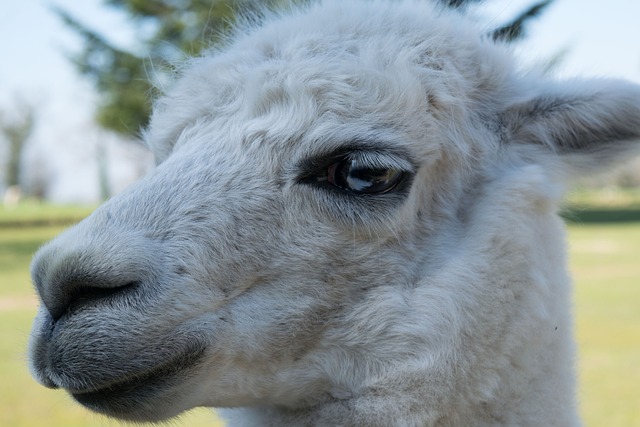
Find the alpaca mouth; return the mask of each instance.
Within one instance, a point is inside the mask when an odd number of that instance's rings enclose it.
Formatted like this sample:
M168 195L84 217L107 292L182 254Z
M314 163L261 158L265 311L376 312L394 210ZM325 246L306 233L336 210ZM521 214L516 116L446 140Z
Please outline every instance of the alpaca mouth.
M112 416L134 420L138 418L134 413L140 411L145 406L153 405L154 401L159 400L172 389L183 381L200 361L205 352L204 347L198 347L188 351L168 362L139 374L132 375L105 385L99 385L86 391L74 390L68 390L75 400L92 410Z

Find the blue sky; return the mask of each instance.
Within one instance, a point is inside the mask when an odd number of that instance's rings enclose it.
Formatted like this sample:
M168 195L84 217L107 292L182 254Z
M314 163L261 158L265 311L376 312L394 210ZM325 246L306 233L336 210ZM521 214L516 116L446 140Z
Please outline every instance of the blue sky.
M52 5L56 5L72 13L83 21L98 29L120 44L126 45L127 41L132 39L133 34L125 19L102 5L101 0L26 0L16 1L2 0L0 4L0 56L4 65L0 69L0 106L5 105L18 95L36 103L53 104L57 107L64 107L68 116L80 113L76 108L92 101L90 85L78 77L67 58L68 54L78 50L81 46L79 38L65 27L51 10Z
M39 137L44 141L36 150L48 150L53 154L58 153L61 142L72 135L77 139L76 147L81 147L82 136L77 134L92 126L91 119L96 98L90 84L77 75L66 56L80 48L80 40L60 22L51 9L54 4L64 9L102 34L121 47L133 46L134 31L127 19L105 6L101 0L0 0L0 103L0 111L10 111L14 100L21 98L37 106L39 122ZM543 16L529 28L529 37L517 52L523 62L533 64L543 61L563 49L570 49L558 72L558 76L605 76L625 78L640 83L640 0L556 0ZM535 0L488 0L481 11L490 25L498 25L529 5ZM84 182L77 177L80 171L73 171L77 175L62 182ZM74 160L68 159L66 164L74 164ZM61 172L70 168L60 167Z
M560 70L559 76L605 76L625 78L640 83L640 0L555 0L540 19L529 28L530 36L521 47L522 59L526 61L547 57L562 49L568 48L567 56ZM514 11L523 10L533 0L491 0L486 3L486 15L500 18L513 16Z

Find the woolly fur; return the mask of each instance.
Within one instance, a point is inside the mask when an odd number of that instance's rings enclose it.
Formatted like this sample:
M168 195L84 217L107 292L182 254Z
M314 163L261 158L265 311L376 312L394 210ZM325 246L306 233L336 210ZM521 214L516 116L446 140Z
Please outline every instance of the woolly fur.
M156 104L146 139L159 161L155 171L37 252L31 269L42 303L30 340L33 375L46 386L65 388L83 405L110 416L137 421L161 421L197 406L218 407L231 426L579 426L575 405L570 289L566 266L563 225L556 214L566 180L626 156L640 136L640 89L624 82L601 80L550 82L519 73L508 50L483 36L483 28L469 18L426 1L326 0L240 28L225 47L189 62L172 88ZM371 169L401 171L399 186L381 194L357 194L332 185L325 175L346 158L363 162Z

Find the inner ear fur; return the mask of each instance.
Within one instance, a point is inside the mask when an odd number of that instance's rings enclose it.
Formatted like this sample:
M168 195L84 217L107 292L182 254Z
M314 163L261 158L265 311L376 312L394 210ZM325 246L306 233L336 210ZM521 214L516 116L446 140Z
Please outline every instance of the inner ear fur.
M546 147L556 154L578 159L583 166L599 166L627 154L634 149L640 149L640 87L627 82L612 80L586 80L545 87L523 101L515 103L506 109L499 118L503 142L509 144L538 144Z

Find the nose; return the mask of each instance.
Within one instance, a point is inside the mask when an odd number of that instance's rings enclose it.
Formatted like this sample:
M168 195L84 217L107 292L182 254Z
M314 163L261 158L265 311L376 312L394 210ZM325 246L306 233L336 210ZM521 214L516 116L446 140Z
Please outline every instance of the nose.
M59 320L67 311L80 306L111 298L116 298L128 289L153 280L160 264L159 253L153 242L137 233L110 229L91 230L89 225L81 224L67 231L38 251L32 263L31 271L34 284L42 302L54 320Z

